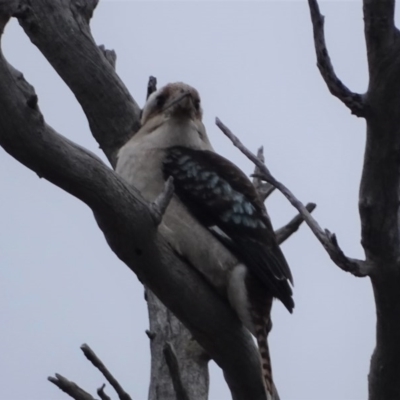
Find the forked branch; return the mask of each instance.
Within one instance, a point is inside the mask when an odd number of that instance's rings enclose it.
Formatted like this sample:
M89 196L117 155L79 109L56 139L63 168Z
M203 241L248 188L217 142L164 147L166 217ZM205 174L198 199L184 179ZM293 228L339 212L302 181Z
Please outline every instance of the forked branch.
M300 226L304 221L303 217L300 213L297 215L285 225L277 230L275 232L276 237L278 244L282 244L285 241L294 233L298 230ZM308 203L305 207L310 214L316 207L316 204L314 203Z
M325 41L324 26L324 17L320 12L317 0L308 0L310 11L313 28L314 42L317 59L317 65L322 76L331 94L343 102L351 111L355 115L359 117L365 117L366 112L366 108L363 96L353 92L348 89L337 76L332 65L326 45Z
M216 117L216 124L221 130L243 154L247 156L259 169L260 172L258 178L266 181L275 186L289 201L299 212L316 237L321 243L335 264L345 271L359 277L369 276L373 266L365 261L347 258L339 246L335 235L327 230L322 230L318 223L312 216L305 206L295 197L291 191L273 177L266 166L257 156L244 146L238 138Z
M286 240L294 233L298 230L300 226L304 221L303 217L299 214L298 214L284 226L275 231L275 233L278 244L282 244ZM257 165L255 165L253 177L253 184L257 191L260 198L264 201L268 198L271 193L276 189L272 184L263 181L259 176L261 171ZM265 160L264 156L263 147L261 146L257 152L257 157L265 166ZM307 203L306 208L310 213L316 208L316 204L312 203Z

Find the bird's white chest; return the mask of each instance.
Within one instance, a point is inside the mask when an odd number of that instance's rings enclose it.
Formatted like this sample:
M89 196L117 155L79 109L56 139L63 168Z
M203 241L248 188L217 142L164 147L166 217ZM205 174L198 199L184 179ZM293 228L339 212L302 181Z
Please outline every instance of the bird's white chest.
M116 172L122 176L129 183L136 187L148 201L153 201L162 190L164 183L164 177L162 171L162 165L166 149L173 146L184 146L199 149L207 147L201 139L198 126L190 120L184 122L171 120L162 124L155 129L149 132L144 129L140 131L124 146L119 150Z
M163 189L164 181L162 173L162 161L164 150L160 149L150 148L147 146L138 144L140 145L134 146L128 145L120 150L116 171L121 176L131 185L138 189L146 200L153 201L162 190Z

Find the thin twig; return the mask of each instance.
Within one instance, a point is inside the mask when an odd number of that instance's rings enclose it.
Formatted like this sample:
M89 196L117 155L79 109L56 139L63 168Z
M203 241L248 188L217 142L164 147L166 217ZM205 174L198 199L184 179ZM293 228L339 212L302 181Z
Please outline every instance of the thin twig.
M281 244L286 240L294 233L299 229L300 225L304 222L304 217L300 214L298 214L284 226L275 231L275 233L278 244ZM314 203L308 203L305 207L310 213L316 208L316 204Z
M54 377L48 377L48 380L58 387L60 389L76 400L96 400L90 394L82 389L77 385L73 382L70 381L61 375L56 373Z
M86 357L95 367L99 369L99 370L114 389L118 395L120 400L131 400L131 397L124 390L119 383L108 370L102 362L97 356L94 352L87 344L82 344L81 349Z
M343 102L351 111L355 115L359 117L365 117L366 113L366 108L364 99L362 95L353 92L348 89L336 75L329 56L325 41L324 26L324 18L320 12L317 0L308 0L310 11L313 28L314 42L317 59L317 65L324 80L331 94Z
M102 400L111 400L111 398L105 393L104 389L106 385L104 384L99 388L98 387L97 392L99 396L101 399Z
M153 76L150 76L148 81L147 90L147 95L146 99L148 99L151 94L157 90L157 78Z
M183 385L181 374L177 357L173 346L170 342L166 342L163 351L164 355L171 377L177 400L190 400L186 390Z
M370 275L372 271L373 265L364 261L346 257L339 246L335 235L327 230L322 230L318 223L302 203L295 197L291 191L273 177L267 167L258 159L256 155L246 148L236 136L216 117L216 124L221 130L232 142L235 146L255 164L259 167L260 173L257 177L268 182L276 187L300 213L309 227L328 253L334 263L343 270L351 273L356 276L361 277Z
M161 222L164 214L173 196L174 192L173 177L170 176L165 183L163 191L162 191L151 205L151 208L153 219L157 227Z
M263 182L262 180L255 176L253 178L253 184L255 187L262 201L264 201L268 198L270 194L272 194L275 189L275 187L267 182ZM263 149L263 146L261 146L258 150L257 155L257 157L264 165L265 161ZM259 172L259 168L255 165L254 173L256 176Z

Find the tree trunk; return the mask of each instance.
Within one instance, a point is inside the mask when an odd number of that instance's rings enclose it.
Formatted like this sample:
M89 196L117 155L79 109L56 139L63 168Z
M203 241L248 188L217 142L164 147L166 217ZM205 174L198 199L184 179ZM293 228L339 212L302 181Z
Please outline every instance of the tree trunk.
M319 69L330 91L351 109L352 113L365 118L367 125L367 136L362 176L359 195L359 208L362 229L361 236L374 294L377 318L376 331L376 346L371 359L369 378L369 400L391 400L400 398L400 228L399 210L400 200L400 34L394 23L395 0L363 0L363 6L369 73L369 86L366 94L361 95L350 92L336 76L333 70L325 44L323 33L323 18L320 14L316 0L309 0Z
M148 306L150 326L150 330L148 333L150 339L151 357L151 377L148 400L180 400L171 378L171 373L173 373L167 365L165 355L165 347L166 343L170 343L176 354L178 362L182 386L186 393L188 399L195 400L208 400L209 383L208 364L209 360L208 356L189 332L182 324L159 300L151 291L146 289L146 297Z

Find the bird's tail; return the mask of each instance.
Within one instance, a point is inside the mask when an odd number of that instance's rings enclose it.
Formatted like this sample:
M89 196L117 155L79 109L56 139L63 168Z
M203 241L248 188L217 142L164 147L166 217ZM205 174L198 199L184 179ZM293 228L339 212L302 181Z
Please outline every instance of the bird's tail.
M279 396L275 387L273 380L272 368L269 348L268 343L268 335L272 328L271 313L273 298L265 293L265 287L251 275L248 273L246 283L252 287L248 291L249 295L252 326L251 332L256 339L258 347L261 363L261 371L268 400L279 400Z
M260 323L255 326L255 336L257 341L261 362L262 373L267 394L267 399L273 399L274 397L275 389L273 381L271 360L270 355L268 343L268 333L266 325L264 321L264 323Z

